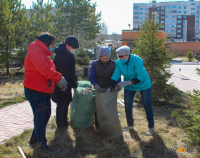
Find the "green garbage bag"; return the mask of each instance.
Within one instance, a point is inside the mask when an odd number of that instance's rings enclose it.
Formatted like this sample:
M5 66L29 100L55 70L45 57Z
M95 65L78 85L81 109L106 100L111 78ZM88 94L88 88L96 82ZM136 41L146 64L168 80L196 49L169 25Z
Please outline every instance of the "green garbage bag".
M78 81L78 87L88 88L92 88L92 84L88 81Z
M94 90L91 89L93 88L86 88L80 87L76 90L74 91L73 100L70 105L71 115L70 114L71 122L71 123L74 129L86 129L92 127L94 123L94 114L96 109L95 106L95 94ZM91 92L92 93L85 92L86 90L90 90ZM88 85L89 87L89 84Z

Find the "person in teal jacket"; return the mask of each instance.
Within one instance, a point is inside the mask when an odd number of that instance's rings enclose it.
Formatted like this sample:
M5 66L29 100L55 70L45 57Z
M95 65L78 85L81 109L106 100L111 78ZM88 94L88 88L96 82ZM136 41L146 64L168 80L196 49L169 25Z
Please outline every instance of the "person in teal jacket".
M154 131L154 123L153 110L151 102L151 81L147 72L145 68L144 69L143 61L139 56L132 54L130 54L130 48L127 46L122 46L116 50L118 57L113 75L112 74L111 80L110 89L115 88L117 85L117 88L121 90L124 86L124 93L125 109L127 122L128 126L125 128L129 130L129 129L133 128L134 123L133 114L133 103L136 92L140 91L141 96L144 108L145 108L146 115L147 117L148 125L149 131L148 129L147 135L153 135ZM124 81L122 82L117 83L117 82L121 76L121 73L124 77Z

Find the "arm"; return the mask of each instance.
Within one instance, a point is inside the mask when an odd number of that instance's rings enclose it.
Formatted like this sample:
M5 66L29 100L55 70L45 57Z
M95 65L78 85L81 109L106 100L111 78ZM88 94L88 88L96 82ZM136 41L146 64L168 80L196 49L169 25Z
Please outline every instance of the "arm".
M134 84L137 84L141 82L145 79L146 71L144 67L143 62L141 58L138 58L137 62L136 63L135 68L136 78L134 78L130 81Z
M95 71L94 64L95 64L93 61L90 67L91 69L89 76L89 79L92 84L93 85L97 84L97 82L95 78Z
M72 73L73 73L71 70L70 61L68 60L71 60L64 55L63 54L59 54L59 56L56 55L54 59L54 63L56 63L56 67L59 67L62 75L64 76L67 81L69 85L71 85L72 88L77 88L76 76L74 79L73 75L74 76Z
M52 68L50 66L46 60L44 55L42 54L44 53L38 52L38 54L34 54L30 56L31 60L32 63L38 72L40 72L40 75L41 73L44 77L53 81L57 81L61 80L62 76L62 74L56 71Z

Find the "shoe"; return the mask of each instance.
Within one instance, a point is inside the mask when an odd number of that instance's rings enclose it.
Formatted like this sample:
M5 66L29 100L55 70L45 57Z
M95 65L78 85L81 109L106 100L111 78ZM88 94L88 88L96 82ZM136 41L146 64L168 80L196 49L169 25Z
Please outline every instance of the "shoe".
M148 136L152 136L154 133L154 128L149 128L149 129L147 133Z
M41 149L44 149L42 150L49 152L53 152L48 148L47 144L46 146L42 146Z
M132 127L134 126L127 126L123 128L123 131L128 131L134 128Z
M30 145L32 146L37 144L37 140L35 139L30 139L29 144Z

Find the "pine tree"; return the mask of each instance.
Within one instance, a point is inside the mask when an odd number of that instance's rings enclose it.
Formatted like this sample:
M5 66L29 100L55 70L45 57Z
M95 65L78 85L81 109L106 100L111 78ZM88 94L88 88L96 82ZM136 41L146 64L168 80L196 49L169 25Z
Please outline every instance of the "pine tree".
M29 38L28 44L34 41L35 41L35 37L42 32L48 32L52 33L53 31L54 18L54 14L52 12L51 13L53 4L51 2L47 1L47 3L44 3L43 0L37 0L36 4L35 2L32 3L32 7L30 8L29 17L29 28L28 33L29 31L28 40Z
M164 42L166 41L166 38L159 39L157 36L159 33L159 29L161 28L161 24L157 23L156 21L156 17L153 12L153 14L151 15L143 21L142 26L139 31L138 34L138 39L135 43L136 47L132 51L133 53L138 55L143 59L144 65L149 75L152 82L152 101L154 105L159 105L160 101L168 101L168 100L173 94L174 93L173 88L174 88L172 84L167 84L168 80L172 75L172 74L169 69L171 65L170 62L171 60L174 56L174 54L169 52L169 46L164 46Z
M101 28L99 22L101 19L101 13L97 13L95 16L95 12L96 4L91 4L91 0L54 0L56 8L55 15L55 23L54 27L56 38L58 43L64 40L67 36L71 35L76 36L79 40L81 48L87 45L92 45L92 41L96 38Z
M26 11L25 7L21 4L21 0L0 0L0 24L1 22L0 29L0 60L2 65L6 65L6 74L9 75L9 68L11 60L13 56L13 53L18 49L22 49L23 45L24 45L25 33L27 30L27 18Z

